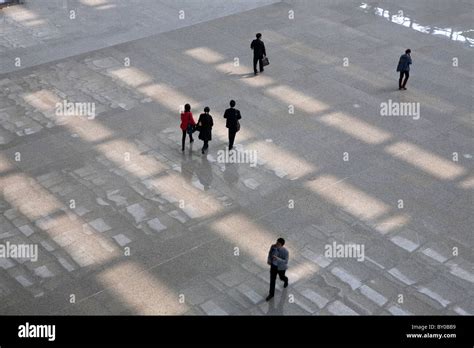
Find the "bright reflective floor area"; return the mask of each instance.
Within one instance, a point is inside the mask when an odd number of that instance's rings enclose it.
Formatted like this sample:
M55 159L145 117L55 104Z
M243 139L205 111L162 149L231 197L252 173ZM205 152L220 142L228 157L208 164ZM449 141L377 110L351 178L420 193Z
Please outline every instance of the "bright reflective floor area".
M471 1L397 0L369 1L344 0L228 1L206 0L151 1L97 0L44 0L0 9L0 314L131 315L474 315L473 150L473 5ZM196 121L205 106L209 106L215 124L208 152L203 156L198 136L181 151L180 109L189 102ZM275 299L265 302L269 286L268 250L278 237L284 237L290 256L287 289L278 279ZM227 153L227 131L223 114L232 98L243 115L233 157ZM250 43L260 31L271 64L262 73L254 76ZM410 47L413 62L406 90L398 90L397 60ZM17 256L20 249L37 254Z

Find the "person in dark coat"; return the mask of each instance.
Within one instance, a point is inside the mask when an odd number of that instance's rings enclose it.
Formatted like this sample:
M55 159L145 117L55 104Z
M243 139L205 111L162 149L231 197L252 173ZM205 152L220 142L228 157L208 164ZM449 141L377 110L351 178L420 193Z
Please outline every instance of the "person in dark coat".
M262 34L261 33L257 33L256 35L256 39L253 40L250 46L253 51L253 62L254 74L257 75L257 61L259 62L259 66L260 72L264 71L262 59L266 56L266 51L264 43L261 39Z
M182 131L182 151L184 152L185 148L185 144L186 134L188 134L188 130L194 130L195 124L196 124L193 118L193 116L191 112L191 108L190 104L186 104L184 112L181 113L181 123L180 127ZM194 141L192 134L190 131L189 135L190 139L190 143L193 143Z
M229 146L229 150L232 150L234 143L236 133L240 130L240 125L239 121L241 117L240 111L234 108L236 104L235 100L231 100L230 103L230 108L226 110L223 117L226 119L226 126L228 129Z
M210 110L210 108L206 106L204 109L204 113L201 114L198 121L198 128L200 133L199 135L199 139L203 141L204 143L202 150L202 154L206 153L205 152L208 148L208 142L212 140L212 135L213 119L211 115L209 114Z
M403 55L400 58L397 68L397 72L400 72L399 83L399 90L406 90L406 84L409 78L410 65L412 64L411 54L411 50L407 49ZM405 78L403 82L403 80L404 76Z

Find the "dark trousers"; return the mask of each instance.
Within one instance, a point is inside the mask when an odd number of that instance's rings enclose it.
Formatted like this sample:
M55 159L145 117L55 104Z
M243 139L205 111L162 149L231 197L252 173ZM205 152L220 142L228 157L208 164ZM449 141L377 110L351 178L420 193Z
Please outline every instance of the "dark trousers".
M185 148L185 143L187 131L186 130L182 130L182 150L186 149ZM193 141L193 137L192 134L189 134L190 140L191 143Z
M399 86L399 88L405 88L407 82L409 78L409 71L400 71ZM402 84L403 77L405 77L405 79Z
M229 145L229 149L230 151L233 147L235 138L237 131L233 129L229 128L228 133Z
M203 140L204 144L202 150L203 151L207 150L208 148L208 140Z
M277 266L271 265L270 274L270 287L269 294L270 296L274 296L275 290L275 286L277 275L278 275L281 281L287 282L288 280L289 279L285 276L286 270L283 270L279 271Z
M253 64L254 72L257 73L257 63L258 61L259 65L260 72L264 71L262 58L260 58L254 55L253 60Z

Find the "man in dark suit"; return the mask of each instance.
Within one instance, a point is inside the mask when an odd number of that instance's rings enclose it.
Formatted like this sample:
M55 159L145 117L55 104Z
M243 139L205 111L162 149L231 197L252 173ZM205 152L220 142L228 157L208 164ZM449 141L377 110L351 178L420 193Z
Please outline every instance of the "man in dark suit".
M412 63L411 54L411 50L407 49L403 55L400 58L397 68L397 72L400 72L399 83L399 90L407 90L406 85L410 75L409 73L410 71L410 66ZM403 80L404 76L406 78Z
M224 112L224 117L226 120L226 126L228 129L229 146L229 150L232 150L234 143L236 133L238 132L240 128L240 124L238 120L241 119L241 115L239 110L235 109L236 102L232 99L230 102L230 108L226 109L225 114Z
M257 60L259 63L260 72L264 71L263 67L263 63L262 60L265 55L266 57L266 52L264 42L260 40L262 35L261 33L257 33L256 35L256 39L253 40L250 47L253 51L253 60L254 74L257 75Z

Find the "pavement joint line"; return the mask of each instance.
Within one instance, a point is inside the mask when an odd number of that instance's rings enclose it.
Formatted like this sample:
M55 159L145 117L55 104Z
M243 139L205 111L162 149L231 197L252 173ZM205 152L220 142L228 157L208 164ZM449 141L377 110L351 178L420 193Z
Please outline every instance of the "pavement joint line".
M178 258L187 254L192 251L196 250L202 246L209 244L222 238L217 237L213 239L199 244L172 257L162 261L157 264L141 270L141 271L132 275L133 276L143 274L153 269L161 266ZM76 302L74 305L81 303L87 300L100 294L109 289L114 287L114 285L110 285L95 293L87 296ZM58 314L68 307L65 306L53 314Z
M191 251L199 249L201 247L220 239L222 238L217 237L209 241L204 242L193 247L185 251L170 258L148 268L141 271L137 274L140 274L161 266L178 258L185 255ZM323 190L329 189L329 188L337 185L342 182L343 182L352 177L368 171L380 166L379 164L374 164L374 165L351 175L341 179L334 183L324 188ZM286 207L286 204L273 210L252 219L249 219L250 222L257 222L269 215L279 211ZM101 293L108 289L114 286L109 286L97 292L82 299L75 303L80 303ZM304 199L315 194L311 192L310 193L302 195L296 199ZM396 161L396 158L391 158L391 161ZM64 309L60 309L57 313L62 311Z
M51 60L46 62L31 66L26 66L21 68L17 68L13 70L5 72L0 72L0 79L4 75L6 75L37 67L39 67L53 63L57 63L72 58L95 53L102 50L114 48L120 45L133 43L137 42L141 40L146 40L163 34L167 34L184 29L208 23L217 20L233 16L249 13L258 9L277 5L282 3L286 4L285 0L279 0L279 1L261 6L251 9L237 12L222 16L205 20L195 23L170 30L160 32L151 34L147 36L126 41L110 45L106 45L100 48L95 49L85 52L79 53L75 55L67 56L60 58ZM14 55L18 57L18 52Z
M122 313L140 312L117 300L119 298L112 290L124 288L126 291L133 287L133 279L146 279L152 283L163 284L163 292L169 294L169 304L174 303L173 294L181 290L186 292L191 285L186 281L187 278L176 277L174 274L168 279L168 274L162 274L166 270L185 273L195 267L192 264L195 258L198 260L214 261L212 254L217 252L221 255L233 245L242 243L226 237L233 235L226 233L226 229L216 228L216 223L224 222L227 227L226 218L237 216L242 221L254 222L256 232L269 232L271 239L275 233L290 234L296 252L299 253L306 247L319 251L318 247L331 237L340 242L342 233L342 244L346 238L361 236L364 239L378 247L383 246L379 249L374 249L383 252L382 256L375 252L373 260L367 257L368 264L355 264L354 271L368 271L373 278L386 278L387 284L379 284L384 295L392 290L400 289L400 282L387 277L387 270L392 266L397 268L401 273L412 272L418 285L420 281L436 294L438 289L440 297L446 293L446 299L460 306L460 311L455 310L452 305L443 310L448 313L466 311L471 312L471 304L465 301L465 295L462 297L456 294L450 295L441 288L452 283L454 290L465 291L467 294L472 294L472 274L461 267L472 264L470 257L467 258L445 257L444 246L452 244L469 251L470 234L469 231L469 211L464 209L470 204L470 187L459 185L464 183L464 180L473 178L470 176L470 160L463 160L462 154L472 153L470 149L469 134L472 118L465 110L473 108L466 94L469 88L463 89L461 95L448 99L449 94L439 92L432 93L442 81L425 76L425 70L418 77L420 80L414 81L409 100L419 100L427 107L426 116L422 116L422 123L401 123L397 129L397 124L381 122L376 112L373 115L367 113L376 109L379 102L395 95L397 92L393 91L388 82L393 83L388 70L379 71L385 82L379 86L376 79L375 83L370 83L370 88L366 88L364 78L371 71L365 65L358 65L362 79L356 76L348 76L349 79L343 82L341 79L345 74L332 76L330 72L322 81L330 85L345 87L341 94L352 95L356 88L359 91L353 99L364 100L368 96L369 100L357 111L350 108L350 103L343 103L336 97L326 97L318 83L315 88L315 80L318 78L310 75L301 84L316 89L317 97L323 102L327 99L333 108L368 122L391 134L393 138L377 144L360 144L354 136L346 136L341 139L338 130L323 126L313 127L317 134L322 133L330 142L332 139L328 136L332 134L339 139L334 140L335 148L322 146L315 149L317 155L305 154L299 144L295 144L285 141L288 136L283 132L283 142L275 141L276 148L287 151L296 160L308 160L314 166L302 175L297 175L292 181L289 177L275 176L270 167L262 164L256 171L244 171L239 167L240 175L237 175L237 184L227 184L222 175L223 168L216 162L211 163L210 170L213 175L211 190L207 192L208 197L224 198L221 203L217 202L218 211L192 218L180 223L172 219L168 230L172 239L167 239L163 253L159 251L160 248L147 250L140 245L131 259L120 255L120 252L109 261L92 264L91 266L83 269L81 265L78 271L70 274L79 282L68 285L69 281L64 271L57 274L59 286L52 288L39 283L39 290L43 290L46 295L35 310L35 299L27 297L23 305L17 295L6 297L8 301L13 300L12 304L2 304L0 307L5 308L7 311L56 312L56 309L66 305L60 312L74 313L92 310L92 313L114 313L119 310ZM168 206L159 212L157 206L161 200L153 201L147 194L154 193L153 197L160 195L160 190L156 186L145 191L139 184L145 180L157 178L152 174L143 176L132 171L125 176L125 170L113 164L113 161L107 161L106 156L93 154L100 148L101 142L90 142L84 139L79 145L85 146L93 155L90 155L80 146L77 160L71 165L53 156L52 161L26 166L25 174L31 174L39 179L40 177L35 175L58 170L60 175L70 175L77 182L71 183L78 190L86 189L94 194L91 199L102 198L110 203L112 210L103 217L120 218L121 227L126 235L130 231L140 242L150 238L143 234L136 235L141 232L139 227L124 213L124 209L112 203L105 197L102 188L100 187L100 176L110 181L110 185L114 190L118 185L127 188L126 200L130 189L130 198L143 199L144 204L151 203L154 206L152 216L148 217L144 221L167 213ZM164 164L165 174L173 173L176 184L185 175L196 171L196 166L184 166L183 159L178 149L181 132L178 127L175 129L174 116L175 112L159 115L160 120L164 120L165 125L172 127L170 132L161 133L161 125L150 119L153 128L158 130L155 134L146 132L145 126L140 127L132 135L125 127L129 127L128 121L124 121L117 126L115 117L100 119L104 126L108 126L116 135L112 140L129 142L129 145L136 145L144 156L153 155L153 163ZM387 149L398 142L405 142L451 163L450 152L457 151L461 161L457 164L468 171L452 180L437 177L425 168L414 165L402 158L417 158L417 149L414 152L408 147L396 153L404 156L392 156ZM223 264L215 269L211 267L199 273L199 286L206 286L210 284L217 289L215 299L223 299L230 306L234 291L239 290L236 285L226 287L218 282L221 269L225 269L226 275L223 276L228 279L233 277L234 265L241 271L248 267L238 268L240 260L225 260ZM353 196L340 189L344 182L380 202L389 205L389 209L377 217L360 217L357 211L354 212L344 205L332 200L332 192L358 205L365 202L364 198L358 199L357 194ZM439 68L445 59L449 47L455 47L451 45L438 45L434 39L429 42L429 46L418 46L418 50L420 50L419 61L432 68ZM235 81L238 86L235 90L246 89L245 98L254 101L250 105L258 105L263 101L260 96L266 87L251 85L259 89L251 91L257 96L248 96L247 92L252 88L238 85L242 78L234 78L221 72L211 75L211 70L205 72L217 80L211 87L216 90L220 83L224 84ZM358 35L370 38L374 40L362 40L362 46L382 48L377 54L386 54L389 59L401 48L399 45L392 47L389 44L381 45L378 43L384 37L382 28L380 34L375 37L369 31L371 24L363 26L368 30L359 31L356 25L354 28L358 31ZM264 264L265 259L262 260L259 255L267 246L264 243L256 245L257 258L252 258L254 253L246 253L245 259L253 273L248 276L251 284L257 284L257 279L261 284L267 283L267 279L262 272L255 273ZM335 56L324 49L325 40L317 33L306 32L301 42L309 47L317 47L321 53L328 52L327 55ZM62 298L70 286L79 287L79 293L86 295L90 293L90 290L97 291L80 300L76 308ZM39 145L53 142L55 146L61 146L61 142L68 139L71 132L65 132L54 138L47 138L55 134L53 130L62 128L61 125L53 128L45 127L44 130L49 131ZM71 171L77 168L74 164L91 163L98 175L83 180ZM426 201L412 209L402 212L398 210L393 199L399 196L405 199L404 195L418 203L418 198ZM53 185L49 179L37 183L49 190L52 187L50 194L67 197L69 180L65 181L65 185ZM449 77L467 86L472 74L460 75L461 69L443 71L439 79L448 80ZM221 29L227 23L220 23L220 16L197 24L206 23L202 27L196 27L195 32L205 31L207 33ZM432 312L438 313L441 310L426 301L413 301L414 313L430 314ZM268 30L275 32L278 49L284 47L278 44L281 38L277 35L281 33L295 37L296 31L285 24L276 25ZM269 181L261 189L250 191L242 185L248 176ZM112 46L101 47L99 56L114 55L109 53L115 41L116 45L122 45L126 52L128 42L119 43L120 38L130 38L130 35L120 37L113 36ZM342 162L337 154L347 148L350 150L355 143L356 161ZM227 47L240 53L242 46L235 47L235 43L231 44L237 36L238 40L244 40L238 31L230 30L225 32L230 42ZM375 310L365 308L362 302L359 304L355 298L349 301L360 309L356 311L368 311L378 315L380 311L384 312L392 308L389 303ZM299 90L299 86L295 85L296 79L285 75L273 74L278 83L271 84L272 87L276 84L286 84ZM38 139L35 135L20 138L22 141L13 146L12 142L7 142L13 150L16 145L28 144L27 149L34 148ZM138 105L139 113L148 122L148 118L141 114L148 113L153 108L140 110L139 96L129 94L127 90L124 93L132 99L130 103L134 108ZM183 43L170 45L173 53L183 53L190 46L195 47L200 40L190 40L183 50ZM64 58L65 63L78 64L83 55L75 48L70 52L73 58ZM435 257L453 261L450 265L425 253L440 264L425 260L426 257L420 252L422 249L430 250ZM178 40L187 33L186 26L173 29L169 31L183 30L164 38ZM270 17L279 15L283 6L269 8L272 15L256 25L265 26L265 23L270 23ZM330 19L332 12L338 19L339 15L343 19L351 13L339 12L335 4L328 7ZM171 86L186 95L188 90L194 87L194 84L182 85L181 82ZM425 55L431 57L432 48L439 46L443 52L439 58L427 60ZM261 126L262 119L251 117L248 122L249 130ZM295 216L288 209L288 199L296 199L298 207ZM197 148L189 155L187 154L184 162L195 160L203 157L198 154ZM227 142L220 138L213 143L211 155ZM263 132L258 132L252 141L243 140L242 145L251 145L253 141L262 141ZM299 48L301 57L296 57L298 64L308 61L307 52ZM330 177L330 185L319 185L313 190L311 183L319 183L319 180ZM315 278L305 275L301 279L302 287L307 287ZM388 233L378 233L378 226L385 223L395 228L390 228ZM410 295L421 295L422 298L427 296L418 291L415 286L401 287L409 289ZM102 281L102 275L107 275L108 270L112 270L112 275L121 275L119 278L112 277L112 281ZM326 277L334 265L328 267L322 266L318 276ZM107 306L92 308L90 303L105 297L103 300ZM305 122L294 122L291 132L300 132ZM190 311L184 314L202 313L197 305L190 304ZM161 235L151 234L152 239L160 247L162 244ZM252 313L263 312L259 302L250 308ZM389 219L405 215L406 222L399 223L395 219L396 225ZM15 81L23 80L25 72L13 73ZM111 101L115 102L119 93L118 87L113 89ZM395 243L396 249L390 245L392 237L399 236L400 244ZM152 301L161 298L162 291L156 297L143 297L142 301ZM30 87L21 86L29 92L35 79L24 79ZM26 297L30 291L36 297L37 288L25 288L24 292ZM419 280L422 274L429 274L436 269L435 276L427 276L427 281ZM328 287L341 289L339 282L328 282ZM235 20L245 19L240 13L229 14L230 17L235 16ZM311 112L298 115L298 120L306 120L305 115L313 115ZM129 269L129 266L138 266L136 272L122 272ZM345 303L345 290L336 298ZM226 43L219 43L219 46L213 47L216 51L229 52L216 47L226 46ZM455 91L456 81L449 81L448 87ZM404 177L410 178L410 185L404 189ZM267 97L269 105L278 101L276 98ZM101 293L105 294L97 299L87 302L87 300ZM259 194L255 201L247 199L254 193ZM303 139L312 144L315 138L308 136ZM410 242L418 245L413 253L410 249ZM419 42L408 37L411 47ZM465 57L460 48L451 50ZM362 81L365 84L362 89L354 86ZM90 40L83 41L97 48L100 44L93 44ZM272 203L269 206L261 207L259 205L269 201ZM325 64L324 69L334 69L333 65ZM84 89L93 92L95 87L86 86ZM280 103L274 112L280 114ZM14 170L20 172L22 167L14 166ZM294 310L285 307L285 315L288 310L292 314ZM197 100L208 98L198 94ZM313 116L324 116L330 112L321 113ZM319 5L314 7L315 15L319 10ZM221 98L209 98L218 103ZM278 155L270 154L271 158L278 159ZM340 22L331 20L330 26ZM325 13L317 15L315 18L324 17ZM437 110L435 107L439 101L441 107ZM175 270L176 263L183 267ZM105 105L109 103L101 100L98 102ZM147 37L137 38L136 40L146 40ZM175 236L175 229L182 231ZM457 273L449 272L448 266ZM44 306L53 303L53 308ZM226 197L220 197L222 194L229 193ZM143 33L145 35L150 34L152 30ZM59 47L60 44L55 42L54 47ZM443 206L443 200L450 200ZM59 294L59 301L53 299ZM183 210L174 206L182 214ZM305 74L306 70L301 70L300 73ZM100 97L104 91L98 91ZM389 266L385 269L385 260ZM315 69L308 69L311 74ZM278 120L277 125L281 124L282 120ZM295 264L300 261L295 257ZM304 222L300 225L302 215ZM432 86L426 83L431 80ZM197 191L199 196L204 192ZM50 170L47 166L55 166ZM267 6L277 5L276 2ZM291 2L297 7L297 2ZM115 115L113 109L110 115ZM122 115L117 120L122 121ZM296 164L292 169L298 169ZM92 201L102 211L103 209ZM403 244L406 238L408 244ZM376 263L380 260L382 266ZM237 308L241 314L242 308ZM10 222L12 219L5 215ZM46 218L39 222L46 222ZM400 248L408 250L410 254ZM192 252L192 259L188 260ZM417 0L419 2L430 0ZM343 33L347 31L344 26ZM319 162L321 166L315 167ZM284 56L288 51L283 51ZM416 136L421 133L421 138ZM357 22L349 22L355 25ZM355 32L349 29L349 33ZM196 33L198 39L200 33ZM43 54L41 60L46 57ZM453 268L459 266L459 270ZM88 285L93 287L89 290ZM44 63L47 65L55 63ZM69 82L65 80L66 86ZM172 190L174 184L170 185ZM349 274L351 270L346 269ZM391 38L385 41L390 42ZM457 22L457 18L452 19ZM336 51L339 46L335 46ZM5 147L0 147L3 151ZM320 158L324 160L320 163ZM412 262L415 267L411 267ZM63 248L57 249L63 251ZM164 266L161 270L158 268Z

